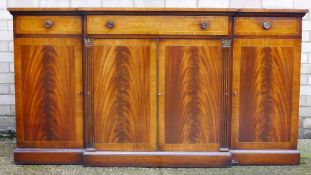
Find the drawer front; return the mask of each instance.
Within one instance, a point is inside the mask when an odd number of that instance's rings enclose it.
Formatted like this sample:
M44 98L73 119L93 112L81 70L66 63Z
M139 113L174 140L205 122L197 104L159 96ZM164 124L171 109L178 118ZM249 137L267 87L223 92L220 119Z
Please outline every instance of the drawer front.
M279 36L290 35L300 35L300 20L297 18L285 18L253 17L236 17L234 21L234 34L237 35L264 35L268 36L275 35Z
M17 15L15 24L16 28L16 34L81 34L82 32L81 17L77 16L18 16Z
M228 35L228 17L224 16L159 16L98 16L87 16L87 28L88 34L152 34L175 35Z

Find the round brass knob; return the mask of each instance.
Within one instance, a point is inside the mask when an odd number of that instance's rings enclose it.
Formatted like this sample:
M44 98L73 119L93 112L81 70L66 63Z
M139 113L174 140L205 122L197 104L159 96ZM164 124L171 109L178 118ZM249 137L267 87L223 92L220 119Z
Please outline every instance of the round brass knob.
M202 23L201 24L201 28L203 29L207 29L208 27L208 23L204 22Z
M108 21L106 25L107 27L111 29L112 28L114 27L114 22L112 21Z
M271 24L270 22L264 22L263 24L263 28L267 30L268 29L270 29L272 25Z
M51 28L53 24L53 22L51 20L47 19L46 21L45 19L44 26L47 28Z

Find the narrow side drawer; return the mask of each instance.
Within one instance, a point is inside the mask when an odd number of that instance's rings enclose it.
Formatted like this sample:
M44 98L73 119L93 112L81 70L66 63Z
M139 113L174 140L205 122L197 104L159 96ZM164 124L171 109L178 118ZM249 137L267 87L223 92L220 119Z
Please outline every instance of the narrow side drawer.
M81 34L82 32L81 17L79 16L16 16L15 23L16 30L15 28L16 35L17 34Z

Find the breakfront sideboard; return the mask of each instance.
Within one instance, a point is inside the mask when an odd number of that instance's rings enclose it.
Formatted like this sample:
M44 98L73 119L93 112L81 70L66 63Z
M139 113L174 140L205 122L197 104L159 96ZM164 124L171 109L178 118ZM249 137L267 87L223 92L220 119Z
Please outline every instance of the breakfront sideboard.
M16 97L16 117L17 147L14 153L14 159L17 164L82 164L88 166L134 166L157 167L227 167L232 165L265 164L299 164L300 154L297 147L301 38L301 21L307 10L230 9L114 8L16 8L8 10L14 15L14 42Z

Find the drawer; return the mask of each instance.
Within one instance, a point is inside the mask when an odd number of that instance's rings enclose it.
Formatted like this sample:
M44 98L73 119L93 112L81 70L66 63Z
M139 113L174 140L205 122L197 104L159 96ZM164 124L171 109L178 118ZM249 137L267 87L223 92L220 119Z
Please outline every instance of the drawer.
M15 30L16 34L81 34L82 32L81 17L77 16L17 16L15 20L16 28Z
M300 27L300 21L298 18L294 18L266 17L236 17L234 20L234 34L237 35L264 35L268 36L273 35L279 36L290 35L300 35L301 28Z
M152 34L175 35L228 35L228 23L229 21L227 16L111 16L95 15L91 15L87 17L87 30L88 34Z

